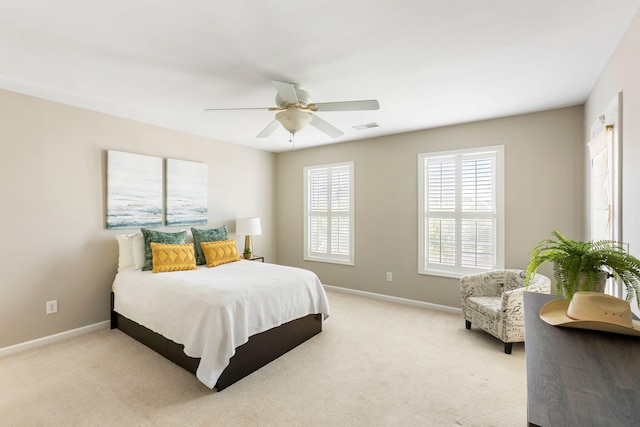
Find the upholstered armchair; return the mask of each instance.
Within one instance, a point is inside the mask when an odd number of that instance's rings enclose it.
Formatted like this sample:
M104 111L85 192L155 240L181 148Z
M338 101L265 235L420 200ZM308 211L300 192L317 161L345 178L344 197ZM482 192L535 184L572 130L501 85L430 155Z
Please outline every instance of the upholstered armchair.
M524 320L523 299L525 271L521 270L505 269L464 276L460 279L462 312L465 320L465 329L470 329L472 324L477 326L504 342L504 353L511 354L513 342L524 342ZM526 291L544 293L550 293L550 278L537 273L530 281Z

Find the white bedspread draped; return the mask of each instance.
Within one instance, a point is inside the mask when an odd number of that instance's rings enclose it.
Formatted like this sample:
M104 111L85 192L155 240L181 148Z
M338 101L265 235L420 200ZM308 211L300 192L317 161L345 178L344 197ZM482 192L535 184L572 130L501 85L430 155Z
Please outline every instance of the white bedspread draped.
M201 359L196 375L198 379L210 388L214 387L219 377L238 347L248 341L251 336L310 314L321 313L325 319L329 316L329 303L319 278L313 272L297 268L244 260L211 268L202 265L195 270L154 274L149 271L124 271L117 274L113 287L115 295L114 308L116 312L184 346L186 355Z

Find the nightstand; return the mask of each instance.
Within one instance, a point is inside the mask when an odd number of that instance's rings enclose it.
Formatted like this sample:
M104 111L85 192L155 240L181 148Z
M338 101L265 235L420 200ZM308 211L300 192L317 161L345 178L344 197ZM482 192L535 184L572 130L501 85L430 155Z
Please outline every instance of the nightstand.
M253 256L249 258L243 258L251 261L255 261L259 260L264 263L264 256Z

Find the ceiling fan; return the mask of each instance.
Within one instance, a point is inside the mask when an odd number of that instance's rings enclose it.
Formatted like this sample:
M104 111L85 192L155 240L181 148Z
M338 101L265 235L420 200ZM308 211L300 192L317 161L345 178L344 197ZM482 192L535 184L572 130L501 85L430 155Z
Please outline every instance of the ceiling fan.
M344 135L342 131L314 114L319 111L351 111L374 110L379 109L379 102L375 100L367 100L311 103L309 94L297 84L277 81L274 80L270 82L277 92L275 99L277 107L235 108L206 108L206 112L232 110L259 110L278 111L273 121L256 136L260 138L268 137L278 128L279 123L293 136L308 124L312 125L332 138L336 138Z

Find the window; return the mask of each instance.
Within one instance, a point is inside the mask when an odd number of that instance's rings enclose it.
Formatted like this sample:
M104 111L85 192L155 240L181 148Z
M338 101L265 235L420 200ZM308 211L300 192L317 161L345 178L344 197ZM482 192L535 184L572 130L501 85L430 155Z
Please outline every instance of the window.
M620 106L622 102L622 93L620 92L614 98L603 113L592 125L590 131L591 141L587 143L590 155L590 174L589 187L590 213L589 217L590 235L590 240L621 240L621 183L620 176L621 162L620 137L621 133ZM624 299L627 295L621 281L607 280L605 293ZM632 304L632 310L636 315L640 315L640 310Z
M504 267L503 170L504 158L502 145L482 148L418 154L419 189L419 273L453 277Z
M354 239L353 212L353 162L347 162L338 164L304 167L305 209L305 248L304 259L309 260L354 265L353 246Z

